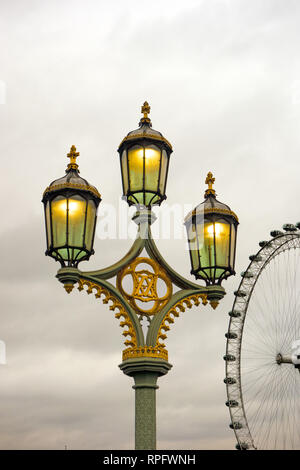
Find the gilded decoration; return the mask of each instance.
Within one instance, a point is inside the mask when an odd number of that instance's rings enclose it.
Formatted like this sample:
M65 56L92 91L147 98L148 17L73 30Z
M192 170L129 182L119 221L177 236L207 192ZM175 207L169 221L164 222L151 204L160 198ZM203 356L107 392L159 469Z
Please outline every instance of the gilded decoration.
M95 298L102 298L102 302L107 305L110 301L109 309L113 311L118 310L115 314L115 319L116 317L119 321L121 318L120 325L122 328L127 327L122 333L124 337L130 337L124 341L125 346L129 349L137 347L137 340L135 330L133 326L130 318L125 308L119 300L107 289L93 282L83 279L79 279L78 284L78 290L80 291L84 290L84 286L88 286L86 290L87 294L91 294L95 289Z
M158 263L150 258L143 257L139 257L119 272L117 278L117 288L126 299L137 314L149 316L157 313L165 306L172 296L172 283L166 273ZM124 286L124 279L129 276L131 283L131 288L129 293ZM158 284L160 280L165 288L165 294L160 294L158 291ZM142 264L150 266L150 270L143 268L142 270L137 267ZM150 308L142 307L141 303L149 305L149 301L151 303Z
M68 158L70 158L70 163L69 163L67 168L68 170L73 169L78 170L78 165L76 162L77 157L81 154L78 152L76 152L76 148L73 144L72 146L69 153L67 155Z
M70 183L66 182L66 183L59 184L55 184L46 188L44 192L43 197L44 197L46 193L59 190L62 189L72 189L79 190L88 191L94 194L96 197L101 198L100 194L95 187L89 185L85 185L76 183Z
M156 342L156 347L161 348L165 348L165 344L160 342L161 340L164 341L167 337L166 332L170 330L170 325L174 323L175 319L180 316L180 312L184 312L187 308L192 308L194 304L196 306L200 305L201 299L204 306L208 303L206 294L194 294L183 299L179 301L168 311L163 320L159 329Z
M123 361L134 358L143 357L160 358L165 360L168 361L168 351L164 348L156 346L155 347L151 346L142 346L144 347L132 348L128 348L124 350L122 355Z

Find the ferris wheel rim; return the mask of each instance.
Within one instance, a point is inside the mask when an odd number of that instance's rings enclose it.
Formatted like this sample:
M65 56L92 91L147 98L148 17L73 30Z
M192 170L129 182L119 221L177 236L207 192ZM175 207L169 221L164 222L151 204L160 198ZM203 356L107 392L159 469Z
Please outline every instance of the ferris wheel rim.
M227 398L226 404L228 407L231 421L230 426L234 431L237 442L237 448L241 449L257 449L250 430L245 410L241 380L241 352L244 326L249 304L257 282L260 276L270 261L280 254L289 249L289 243L300 239L300 233L295 226L289 224L289 229L285 229L286 233L277 231L271 232L272 239L268 241L260 242L261 247L255 255L250 256L250 262L246 270L241 274L242 278L237 290L234 292L235 298L232 307L230 319L227 334L225 362L225 378ZM235 331L238 331L237 337L234 337ZM241 314L235 317L234 312ZM229 337L233 333L233 337ZM231 379L235 381L231 383Z

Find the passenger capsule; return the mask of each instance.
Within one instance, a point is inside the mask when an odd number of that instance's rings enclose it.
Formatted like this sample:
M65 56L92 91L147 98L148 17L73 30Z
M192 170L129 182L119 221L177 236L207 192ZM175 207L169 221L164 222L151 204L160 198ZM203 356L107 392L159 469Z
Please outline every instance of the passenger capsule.
M223 358L225 361L232 362L236 360L236 357L234 355L226 354L228 355L224 355Z
M227 333L225 333L225 337L229 339L235 339L239 336L235 333L229 332Z
M241 274L242 277L245 278L250 278L254 277L253 273L252 273L249 271L243 271Z
M233 311L228 312L228 314L230 317L237 318L241 316L241 312L235 310L231 310Z
M235 291L234 294L236 297L246 297L247 295L248 294L244 291L238 290L239 291Z
M289 231L292 232L297 230L297 226L296 228L294 224L285 224L284 223L283 228L285 231Z
M232 377L227 377L224 379L224 383L227 384L231 385L236 384L236 379L235 379Z
M225 403L227 407L238 407L239 405L237 401L235 400L228 400L230 401L226 401L226 403Z
M280 235L283 235L283 232L278 230L274 230L270 232L270 234L272 237L276 237Z
M246 443L240 442L242 443L237 444L236 447L237 450L247 450L249 449L249 445Z
M251 261L261 261L262 259L262 257L261 256L256 254L257 255L250 255L249 258Z
M233 422L228 426L232 429L242 429L243 427L243 425L239 422Z

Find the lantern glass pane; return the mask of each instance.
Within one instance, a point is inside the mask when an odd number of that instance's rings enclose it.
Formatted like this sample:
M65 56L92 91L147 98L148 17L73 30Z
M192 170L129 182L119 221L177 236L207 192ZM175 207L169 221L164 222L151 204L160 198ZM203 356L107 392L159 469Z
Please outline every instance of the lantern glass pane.
M96 208L95 204L93 200L89 200L88 202L87 213L86 228L85 241L87 250L91 251L93 243L94 228L96 219Z
M84 257L86 256L86 252L82 250L78 249L74 249L73 251L72 249L72 260L78 261Z
M127 157L127 153L125 149L122 154L121 162L122 174L123 185L124 191L124 195L126 195L128 191L129 184L128 180L128 176Z
M74 195L71 199L70 197L67 202L68 204L68 245L71 246L82 247L83 245L84 228L85 224L86 211L87 201L82 197L78 195Z
M45 214L46 222L47 240L47 249L49 249L51 245L52 242L51 237L51 228L50 211L50 204L48 200L46 204Z
M229 267L229 259L230 237L230 223L223 219L220 219L214 223L215 240L216 246L216 266Z
M161 153L160 149L154 145L150 145L145 148L144 156L145 154L145 191L149 190L152 191L157 192L158 187L159 171L160 167ZM148 204L150 201L145 203Z
M166 180L168 165L168 159L167 154L165 150L163 150L162 153L161 172L160 176L159 189L160 193L164 195L165 193Z
M203 224L197 226L197 233L198 239L201 268L210 268L215 266L216 258L214 239L215 239L214 234L214 223L210 221ZM209 269L205 271L209 279L214 277L214 269Z
M129 176L130 186L130 191L136 191L143 190L143 186L144 164L144 148L138 145L131 147L128 151Z
M236 233L236 229L234 225L235 224L231 224L231 243L230 260L230 266L233 270L234 269L235 259L235 249Z
M67 218L67 199L62 196L57 196L52 200L51 205L52 226L53 236L53 248L58 247L66 245L66 240Z
M195 225L191 223L187 228L189 247L190 253L192 266L192 270L196 271L200 268L199 261L199 256L197 238L197 234L196 230Z

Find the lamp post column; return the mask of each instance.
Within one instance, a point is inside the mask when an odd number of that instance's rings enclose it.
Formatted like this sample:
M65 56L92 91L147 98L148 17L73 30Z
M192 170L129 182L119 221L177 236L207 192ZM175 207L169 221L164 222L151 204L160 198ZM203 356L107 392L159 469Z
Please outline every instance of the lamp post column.
M134 378L134 383L133 388L135 391L135 450L156 450L156 389L158 388L157 381L158 377L166 374L171 369L172 365L162 359L142 357L140 358L125 360L119 367L125 374Z

